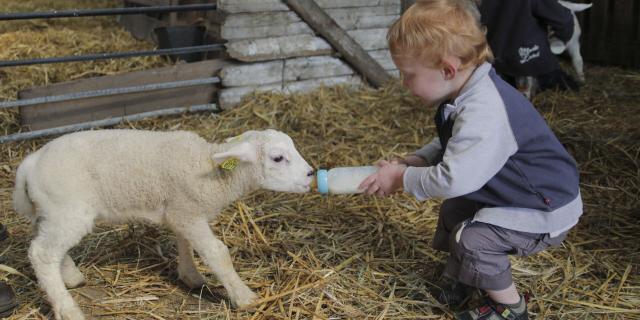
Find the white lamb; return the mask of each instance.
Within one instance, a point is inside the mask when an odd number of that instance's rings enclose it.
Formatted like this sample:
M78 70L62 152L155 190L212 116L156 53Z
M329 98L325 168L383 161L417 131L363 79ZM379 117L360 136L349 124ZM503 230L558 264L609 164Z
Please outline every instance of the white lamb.
M554 54L558 55L567 50L572 60L572 63L580 81L584 83L585 79L583 68L583 61L580 50L580 44L579 40L581 33L581 28L575 13L583 11L591 7L592 3L587 4L583 3L575 3L559 0L559 3L566 8L570 10L574 20L574 31L572 37L566 44L556 38L551 38L551 50Z
M193 258L194 248L224 286L235 306L245 307L256 301L257 295L244 284L234 269L227 247L214 236L208 224L224 207L246 194L261 188L285 192L308 192L314 171L297 151L290 137L276 130L249 131L222 144L210 144L196 134L188 132L161 132L126 130L103 130L74 133L57 138L26 158L17 170L16 185L13 196L15 210L33 220L35 236L29 248L29 257L40 285L47 295L57 319L84 319L84 315L65 287L75 287L84 283L84 278L67 252L91 231L96 220L121 221L140 219L166 225L176 234L178 253L178 277L191 288L201 287L206 279L197 271ZM228 164L227 169L220 168L219 163Z

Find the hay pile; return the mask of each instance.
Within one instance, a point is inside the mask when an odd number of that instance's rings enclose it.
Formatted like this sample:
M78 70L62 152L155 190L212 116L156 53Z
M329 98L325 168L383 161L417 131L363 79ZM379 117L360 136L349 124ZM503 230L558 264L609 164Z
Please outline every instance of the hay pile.
M203 264L200 268L209 278L208 288L190 292L177 282L175 237L163 228L141 224L111 226L101 225L70 252L87 278L87 286L70 291L89 316L107 319L426 319L452 318L449 311L440 307L425 291L445 256L430 249L440 201L418 202L402 193L383 199L360 196L340 196L322 197L315 194L295 195L259 192L226 209L211 228L228 245L240 276L263 298L256 313L231 310L222 288ZM519 287L534 294L530 309L536 319L640 319L640 158L639 73L612 68L587 67L588 84L578 93L549 93L536 97L536 104L580 164L585 214L562 247L530 257L513 259L514 275ZM436 131L431 120L434 109L416 108L418 102L395 84L380 90L323 89L309 95L289 96L266 94L253 97L238 108L221 114L200 114L149 120L117 126L153 130L191 130L210 140L218 140L251 129L275 128L291 134L304 157L316 168L368 164L376 160L413 151L431 139ZM43 319L52 316L26 257L30 227L11 210L11 195L16 168L22 159L50 139L0 145L0 222L6 224L12 235L0 245L0 280L8 281L16 290L20 305L12 319ZM1 70L1 100L14 99L16 90L53 81L118 72L162 64L163 60L141 62L134 59L82 65L65 64ZM150 46L122 36L121 48L113 48L99 39L118 39L119 28L112 23L98 36L98 29L85 31L97 39L90 50L82 41L82 53ZM36 50L43 40L34 42L16 36L17 42L5 42L9 33L0 33L0 60L16 50ZM76 29L67 35L81 40L84 27L77 22L60 20L60 24ZM16 128L15 118L0 112L2 131ZM35 32L33 36L58 30L52 27ZM85 0L85 4L71 7L90 7L96 4Z
M437 217L438 200L420 203L402 194L382 199L359 196L321 197L315 194L295 195L260 192L227 208L212 228L230 248L239 273L264 299L256 313L239 312L229 308L220 284L211 277L209 287L200 292L188 292L177 283L174 237L164 229L139 224L113 227L99 226L95 233L85 238L72 254L89 281L88 286L71 291L89 314L127 319L225 318L232 319L318 319L355 318L419 319L449 317L448 311L440 308L425 290L444 256L428 247ZM640 284L637 234L640 229L638 215L640 131L635 127L640 121L635 100L626 98L627 90L615 91L620 83L640 89L639 75L615 69L594 68L587 74L593 81L579 94L546 94L536 99L540 109L579 161L583 178L582 189L587 213L562 247L527 258L513 258L514 275L520 287L533 292L534 298L529 309L540 319L566 318L570 319L599 318L640 319ZM204 114L151 120L120 126L158 130L192 130L212 141L255 128L277 128L291 134L302 153L315 167L368 164L377 159L406 153L418 147L433 135L432 110L414 108L417 102L393 84L385 89L350 91L341 88L325 89L303 96L258 95L235 110L218 115ZM37 318L48 313L48 308L34 282L34 276L26 259L28 225L10 209L10 195L15 169L23 157L47 140L3 145L0 194L2 218L12 232L2 256L5 266L3 275L17 289L21 304L17 317Z

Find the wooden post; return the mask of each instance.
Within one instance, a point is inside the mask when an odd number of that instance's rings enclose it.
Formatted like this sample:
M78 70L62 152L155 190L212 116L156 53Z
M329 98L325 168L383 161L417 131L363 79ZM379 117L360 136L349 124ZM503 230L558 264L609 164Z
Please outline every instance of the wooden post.
M315 1L303 0L285 0L283 1L304 20L317 33L324 37L332 46L335 49L343 55L344 59L366 78L374 87L381 87L391 79L388 73L381 67L379 63L375 60L356 42L341 28L337 24L324 10L317 5Z

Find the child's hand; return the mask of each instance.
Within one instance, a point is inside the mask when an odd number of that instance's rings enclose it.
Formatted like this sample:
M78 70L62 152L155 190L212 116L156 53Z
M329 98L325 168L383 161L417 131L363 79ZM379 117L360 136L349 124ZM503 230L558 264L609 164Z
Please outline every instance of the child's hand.
M360 184L359 189L363 190L370 195L385 196L394 192L403 187L403 176L407 166L402 164L391 163L385 160L381 160L377 165L379 169L376 173L368 177Z
M393 164L403 164L407 166L418 167L424 167L428 166L428 163L422 158L418 156L414 155L410 155L403 159L398 159L398 158L391 160L392 165Z

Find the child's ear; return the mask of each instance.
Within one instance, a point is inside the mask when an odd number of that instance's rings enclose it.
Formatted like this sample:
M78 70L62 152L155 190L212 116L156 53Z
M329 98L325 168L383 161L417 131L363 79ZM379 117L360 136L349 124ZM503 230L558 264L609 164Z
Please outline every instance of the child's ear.
M442 70L443 76L445 80L450 80L454 79L457 73L458 69L452 62L445 59L444 59L442 63Z
M451 80L455 78L462 65L462 61L457 57L450 55L443 57L441 63L443 76L445 80Z
M252 144L248 142L242 142L232 147L226 151L213 154L212 159L216 162L220 163L228 159L235 158L242 162L250 162L255 163L257 160L257 152L256 147Z

